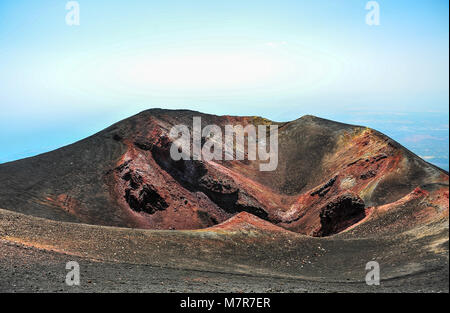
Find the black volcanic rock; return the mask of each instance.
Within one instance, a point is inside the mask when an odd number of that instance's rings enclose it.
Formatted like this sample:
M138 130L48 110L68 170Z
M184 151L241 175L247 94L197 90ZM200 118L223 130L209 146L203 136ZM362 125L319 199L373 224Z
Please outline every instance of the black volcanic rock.
M365 208L364 201L356 195L350 194L344 194L333 199L325 206L320 210L320 219L321 227L319 231L316 235L319 236L327 236L338 233L343 230L364 218L365 216Z

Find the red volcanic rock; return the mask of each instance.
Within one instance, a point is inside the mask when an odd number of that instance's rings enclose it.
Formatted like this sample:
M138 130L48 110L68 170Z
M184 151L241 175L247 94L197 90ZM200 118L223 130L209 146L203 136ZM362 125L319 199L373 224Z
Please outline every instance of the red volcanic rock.
M202 229L229 221L221 226L252 224L263 228L274 227L314 236L328 236L342 231L358 222L364 222L368 208L390 208L389 204L399 202L419 186L426 194L422 196L441 210L428 210L420 216L448 215L448 173L426 162L383 134L367 128L339 123L307 115L292 122L280 123L257 117L218 116L183 110L174 111L155 109L146 111L118 123L84 140L51 152L27 159L0 165L0 208L56 220L115 226L152 229ZM279 143L278 166L275 171L260 172L260 161L217 161L173 160L170 156L171 139L168 134L174 125L184 124L191 129L194 115L202 118L202 126L213 124L223 128L227 125L278 125ZM431 199L431 195L442 189L438 196Z
M242 212L237 214L231 218L222 223L209 228L203 229L206 231L231 231L229 232L247 230L251 229L255 229L259 231L278 232L286 232L288 231L271 223L246 212Z

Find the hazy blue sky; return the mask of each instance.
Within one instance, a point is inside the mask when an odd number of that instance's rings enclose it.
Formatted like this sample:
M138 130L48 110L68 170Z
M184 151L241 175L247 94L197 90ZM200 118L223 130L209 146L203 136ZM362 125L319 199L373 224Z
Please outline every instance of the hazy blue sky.
M261 1L235 0L219 1L129 1L120 0L108 1L80 0L80 26L66 26L66 0L12 1L0 1L0 163L44 152L86 137L121 119L148 108L187 108L215 114L260 115L279 121L291 120L307 114L373 127L386 133L429 161L448 169L449 15L448 1L426 1L380 0L380 26L366 25L366 1L357 0Z

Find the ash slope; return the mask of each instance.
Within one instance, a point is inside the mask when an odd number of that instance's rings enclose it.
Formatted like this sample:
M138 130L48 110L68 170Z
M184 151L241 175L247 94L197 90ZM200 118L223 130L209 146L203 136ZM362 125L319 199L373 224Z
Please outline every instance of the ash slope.
M414 231L355 239L348 239L340 235L322 238L309 237L285 230L244 212L221 224L207 229L184 231L160 231L110 227L53 221L20 214L0 209L0 290L8 292L17 291L38 291L79 292L102 291L203 292L207 291L236 292L399 292L448 292L448 229L444 224L434 223L421 228L419 232ZM65 284L65 262L77 260L82 268L82 285L72 289ZM381 286L367 286L364 281L366 273L365 266L369 260L379 261L381 268Z
M0 165L0 230L2 290L32 290L32 286L17 287L6 285L17 274L42 269L60 271L60 267L51 268L44 263L78 258L87 264L108 264L112 271L123 271L125 267L142 271L141 266L156 266L173 280L170 289L182 291L173 270L203 271L214 273L211 281L220 280L228 275L251 275L255 277L268 277L275 282L289 280L303 291L448 291L448 174L424 161L389 138L371 129L343 124L308 116L286 123L276 123L279 127L279 166L275 172L259 172L257 162L234 161L230 162L173 162L168 155L170 141L167 134L172 126L178 124L192 125L192 116L202 116L203 126L210 124L271 124L275 122L256 117L215 116L189 111L148 110L118 123L93 136L74 144L40 156ZM378 260L382 269L382 285L389 288L372 289L364 287L365 265L369 260ZM110 279L96 277L101 285L90 290L107 291L115 290ZM131 275L135 286L144 288L148 282L143 277ZM227 290L243 280L236 276ZM211 286L205 285L200 291L211 290ZM262 290L248 286L242 290ZM53 281L47 288L58 288ZM136 290L130 286L120 291Z

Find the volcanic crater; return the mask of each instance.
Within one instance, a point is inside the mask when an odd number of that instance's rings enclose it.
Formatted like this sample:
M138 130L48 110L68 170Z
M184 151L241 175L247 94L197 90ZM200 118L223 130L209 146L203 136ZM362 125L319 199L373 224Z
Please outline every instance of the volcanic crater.
M193 111L151 109L119 122L88 138L57 150L34 157L0 165L0 239L4 242L15 242L36 248L44 246L71 255L119 263L123 262L183 268L331 281L339 281L342 274L350 281L363 281L364 275L352 268L378 257L389 263L384 277L392 278L427 270L435 280L436 267L448 275L443 266L448 264L448 173L425 161L380 132L366 127L344 124L308 115L290 122L275 122L259 117L216 116ZM260 161L239 160L219 161L173 160L170 156L171 139L169 133L173 126L181 124L191 127L193 118L200 116L203 126L213 124L223 128L227 125L278 125L278 165L275 171L259 171ZM130 240L122 254L111 254L124 235ZM324 259L322 249L340 260L349 260L345 266L329 259ZM448 279L446 284L439 280L439 290L448 290ZM242 247L250 247L254 252L235 252ZM76 240L86 243L82 250ZM98 234L91 238L84 231ZM109 241L111 246L98 248ZM359 251L361 244L367 251ZM137 248L137 242L146 245Z

